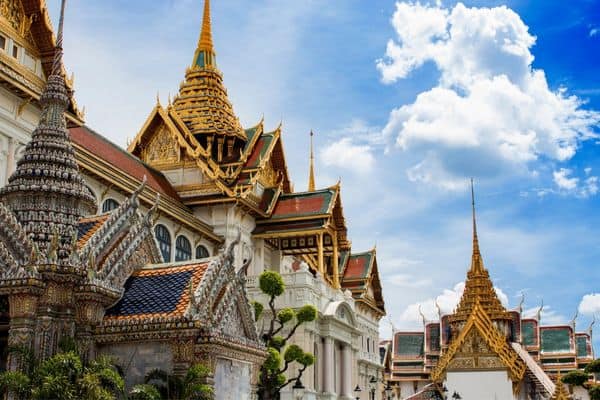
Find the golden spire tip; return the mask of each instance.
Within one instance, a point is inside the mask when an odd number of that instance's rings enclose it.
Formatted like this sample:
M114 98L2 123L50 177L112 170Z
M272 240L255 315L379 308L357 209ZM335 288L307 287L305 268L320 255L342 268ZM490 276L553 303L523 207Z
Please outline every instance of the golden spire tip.
M314 134L312 129L311 128L310 135L310 151L309 168L309 172L308 191L311 192L315 191L315 184L314 163L313 138Z

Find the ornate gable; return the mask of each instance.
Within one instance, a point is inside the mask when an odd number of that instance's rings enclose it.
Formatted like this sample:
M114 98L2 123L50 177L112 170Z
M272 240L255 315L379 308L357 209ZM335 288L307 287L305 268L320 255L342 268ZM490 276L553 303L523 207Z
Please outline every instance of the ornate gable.
M480 304L476 303L466 323L458 335L450 344L447 351L443 355L430 377L435 382L441 382L449 370L474 370L507 369L511 379L515 385L521 382L526 371L526 365L514 350L510 347L505 338L494 326L492 321Z

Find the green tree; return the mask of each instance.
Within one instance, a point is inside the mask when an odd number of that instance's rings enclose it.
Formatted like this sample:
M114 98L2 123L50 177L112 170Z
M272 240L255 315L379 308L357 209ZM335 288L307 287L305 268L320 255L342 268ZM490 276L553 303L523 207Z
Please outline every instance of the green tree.
M201 364L197 364L189 368L184 377L175 376L159 369L152 370L145 376L145 383L155 388L160 395L159 399L203 400L211 400L213 397L213 388L205 383L211 372L209 368ZM154 397L139 397L139 399L145 399L154 400Z
M600 359L597 359L592 361L586 366L585 371L586 372L592 374L599 374L600 372Z
M306 305L296 310L287 307L276 311L275 300L285 292L285 285L281 276L275 271L264 271L259 278L259 285L262 292L268 296L268 308L270 312L268 319L268 328L262 335L262 339L267 348L268 356L261 368L259 386L259 397L263 400L274 400L279 398L280 391L285 387L301 379L304 372L308 367L314 364L314 356L310 353L305 352L296 344L287 344L296 332L299 326L304 323L314 321L319 313L313 305ZM262 303L254 302L255 317L258 322L265 307ZM294 377L287 379L285 374L294 363L298 364L298 373Z
M589 392L590 398L592 400L600 400L600 385L594 385L589 388Z
M34 358L29 350L22 348L11 350L12 355L21 359L22 371L7 371L0 373L0 391L4 394L11 393L20 399L44 399L67 400L83 398L93 400L110 400L119 398L123 395L124 382L110 358L102 356L85 365L75 350L62 351L49 358L41 361Z
M574 386L583 386L589 379L589 375L581 370L573 370L561 377L562 382L569 385Z

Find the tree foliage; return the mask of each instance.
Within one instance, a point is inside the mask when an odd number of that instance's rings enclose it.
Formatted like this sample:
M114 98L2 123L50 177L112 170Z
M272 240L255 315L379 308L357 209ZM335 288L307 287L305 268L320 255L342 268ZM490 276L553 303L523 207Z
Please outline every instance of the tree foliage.
M588 381L590 375L580 370L573 370L561 377L562 382L574 386L583 386L584 383Z
M589 391L590 399L593 400L600 400L600 385L595 385L591 387L590 386Z
M181 377L170 374L163 370L157 369L150 371L145 378L145 384L154 387L159 395L158 399L204 400L209 400L213 398L213 389L210 385L206 384L207 377L209 377L211 372L209 368L201 364L197 364L189 368L185 375ZM150 397L149 389L141 385L137 385L140 387L134 387L138 393L132 398L142 400L154 400L156 397ZM133 389L129 396L133 394Z
M19 358L22 371L7 371L0 373L0 389L3 394L11 393L19 399L44 399L67 400L81 399L100 400L109 400L121 398L124 388L124 381L109 357L102 356L86 364L81 359L79 355L70 344L65 342L64 347L61 343L61 351L53 356L45 360L36 360L28 349L22 348L15 348L11 350L11 355Z
M313 321L317 318L318 312L314 306L306 305L297 310L290 308L275 309L275 300L285 292L285 285L280 274L273 271L264 271L259 278L259 286L262 292L268 296L268 309L271 313L268 317L268 327L261 337L267 348L268 356L261 368L259 387L259 395L261 399L266 400L276 399L283 388L301 379L302 375L306 369L314 363L314 355L303 351L297 344L287 344L301 324ZM287 379L285 374L294 363L298 364L298 371L297 376ZM263 304L254 301L255 319L259 318L265 308Z
M586 366L585 371L586 372L591 374L592 373L599 374L600 372L600 359L597 359L592 361Z

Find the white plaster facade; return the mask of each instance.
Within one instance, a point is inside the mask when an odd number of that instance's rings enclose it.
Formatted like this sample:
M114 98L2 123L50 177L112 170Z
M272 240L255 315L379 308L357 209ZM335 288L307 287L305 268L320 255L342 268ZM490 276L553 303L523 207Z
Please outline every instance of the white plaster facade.
M358 399L365 400L381 400L383 368L379 361L378 345L370 346L367 352L366 341L378 343L378 322L359 311L357 305L349 292L344 293L338 289L334 289L319 276L315 276L305 267L295 272L286 267L291 263L289 257L284 257L282 276L286 286L286 291L278 300L276 308L290 307L298 308L306 304L314 304L319 312L319 320L300 326L293 338L293 342L315 355L315 364L307 369L302 378L302 382L306 388L303 399L312 400ZM258 289L257 276L249 278L247 284L249 295L264 302L266 298ZM281 400L293 400L292 391L288 388L281 393ZM357 393L353 391L358 385L362 391ZM290 376L295 376L297 370L292 370ZM370 383L371 378L375 378L376 383Z

